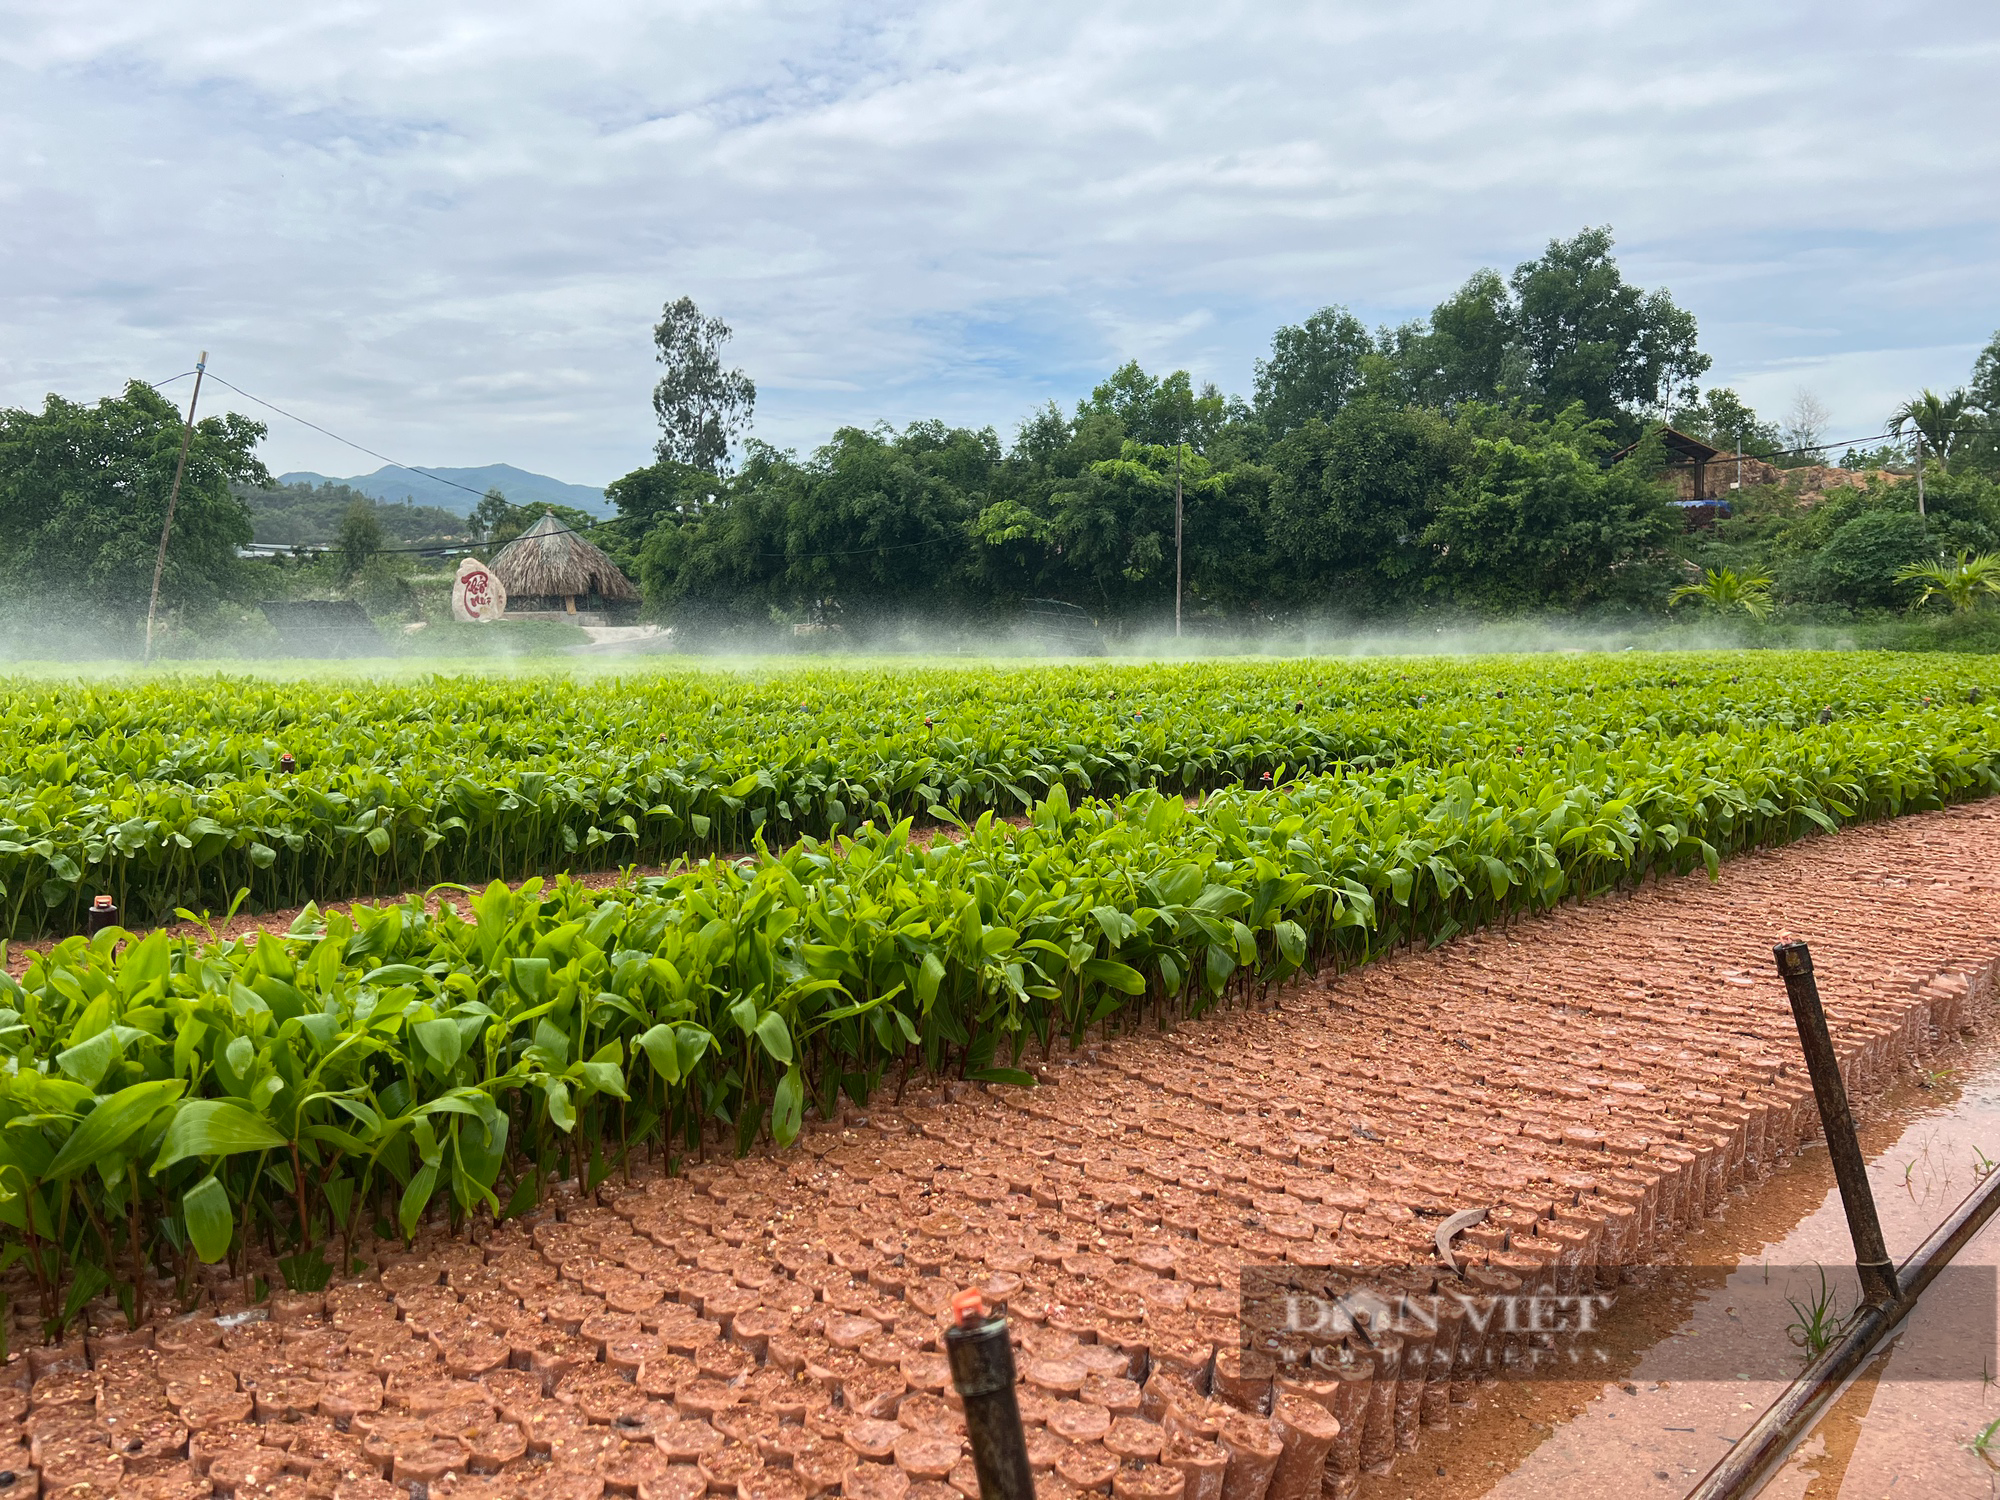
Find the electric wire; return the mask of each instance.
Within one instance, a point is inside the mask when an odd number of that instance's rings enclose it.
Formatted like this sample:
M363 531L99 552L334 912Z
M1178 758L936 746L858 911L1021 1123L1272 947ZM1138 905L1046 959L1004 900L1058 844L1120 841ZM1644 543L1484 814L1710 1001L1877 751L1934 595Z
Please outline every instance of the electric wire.
M347 446L399 469L418 474L452 488L483 497L484 491L461 484L415 466L406 464L335 433L328 429L244 390L211 371L208 378L251 401Z

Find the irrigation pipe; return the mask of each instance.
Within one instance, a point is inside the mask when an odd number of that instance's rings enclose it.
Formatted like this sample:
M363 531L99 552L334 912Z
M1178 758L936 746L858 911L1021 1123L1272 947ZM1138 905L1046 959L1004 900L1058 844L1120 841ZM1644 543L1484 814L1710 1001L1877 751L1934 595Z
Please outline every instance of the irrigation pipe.
M1898 1269L1899 1294L1889 1303L1864 1303L1847 1335L1817 1359L1770 1408L1765 1411L1719 1463L1689 1493L1687 1500L1744 1500L1758 1492L1797 1441L1914 1308L1923 1290L2000 1208L2000 1173L1975 1190Z
M1803 944L1784 944L1774 951L1792 1000L1857 1252L1857 1270L1868 1293L1844 1336L1809 1365L1688 1494L1687 1500L1747 1500L1758 1493L1802 1436L1909 1315L1928 1286L2000 1208L2000 1174L1992 1174L1961 1203L1899 1267L1889 1271L1853 1128L1813 980L1810 957Z

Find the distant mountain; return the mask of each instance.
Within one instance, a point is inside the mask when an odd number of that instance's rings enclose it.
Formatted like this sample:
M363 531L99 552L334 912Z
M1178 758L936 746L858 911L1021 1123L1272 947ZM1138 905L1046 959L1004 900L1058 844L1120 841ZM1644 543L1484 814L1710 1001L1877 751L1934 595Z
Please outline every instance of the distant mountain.
M300 470L278 475L278 484L340 484L384 502L412 501L419 505L440 507L460 516L469 514L486 490L497 487L512 504L560 503L606 518L616 513L599 488L568 483L502 463L473 468L430 468L427 473L453 483L441 483L423 473L388 465L368 475L340 478Z

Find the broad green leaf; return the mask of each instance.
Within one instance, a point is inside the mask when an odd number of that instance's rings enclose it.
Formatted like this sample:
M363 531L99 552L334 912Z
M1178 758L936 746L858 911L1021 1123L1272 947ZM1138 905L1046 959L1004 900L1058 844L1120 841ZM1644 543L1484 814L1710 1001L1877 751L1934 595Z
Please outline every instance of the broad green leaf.
M439 1173L438 1164L427 1161L411 1178L399 1202L398 1221L405 1238L411 1238L433 1193Z
M243 1152L267 1150L285 1146L288 1139L268 1121L232 1102L212 1100L184 1100L176 1109L151 1172L155 1174L188 1157L219 1157Z
M1079 968L1085 976L1127 994L1143 995L1146 987L1144 977L1130 966L1114 960L1093 958L1084 961Z
M775 1087L771 1115L772 1136L780 1148L789 1146L798 1135L801 1128L804 1093L803 1081L798 1069L793 1067L787 1069Z
M560 1080L550 1080L545 1086L544 1093L550 1120L561 1130L567 1132L573 1129L576 1121L567 1085Z
M790 1064L793 1059L793 1046L790 1032L782 1016L774 1012L766 1012L756 1023L756 1033L766 1052L774 1059L783 1064Z
M672 1028L662 1023L652 1026L635 1040L645 1052L656 1072L670 1085L678 1084L682 1077L677 1046Z
M48 1179L59 1179L80 1173L124 1147L163 1107L179 1096L185 1087L185 1080L154 1080L134 1084L102 1100L71 1134L44 1173Z
M57 1054L56 1061L62 1071L86 1087L95 1090L112 1064L120 1058L123 1048L117 1027L97 1032L88 1039Z
M440 1018L417 1023L410 1029L442 1074L449 1074L459 1062L462 1051L462 1035L458 1022L451 1018Z
M211 1175L203 1179L182 1196L182 1215L190 1243L202 1261L211 1264L221 1261L227 1254L234 1235L234 1220L227 1192L215 1176Z

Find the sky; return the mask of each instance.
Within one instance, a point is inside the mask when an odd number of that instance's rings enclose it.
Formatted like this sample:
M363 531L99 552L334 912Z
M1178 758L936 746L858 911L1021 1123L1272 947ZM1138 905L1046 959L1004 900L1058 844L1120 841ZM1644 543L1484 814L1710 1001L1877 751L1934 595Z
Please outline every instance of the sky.
M651 458L652 322L683 294L736 330L729 353L757 382L756 436L807 452L839 426L937 419L1011 432L1042 401L1071 404L1128 358L1247 394L1274 328L1340 302L1372 324L1418 317L1481 266L1505 271L1586 225L1611 224L1627 279L1668 289L1698 318L1711 375L1778 419L1804 388L1831 410L1834 436L1870 434L1916 388L1957 386L2000 323L2000 131L1993 128L2000 8L1982 3L1435 0L1407 5L955 0L816 5L799 0L295 1L0 1L0 406L37 406L48 391L83 400L188 370L204 348L218 377L378 452L416 465L508 464L599 485ZM202 397L268 419L270 468L365 473L378 462L212 384Z

